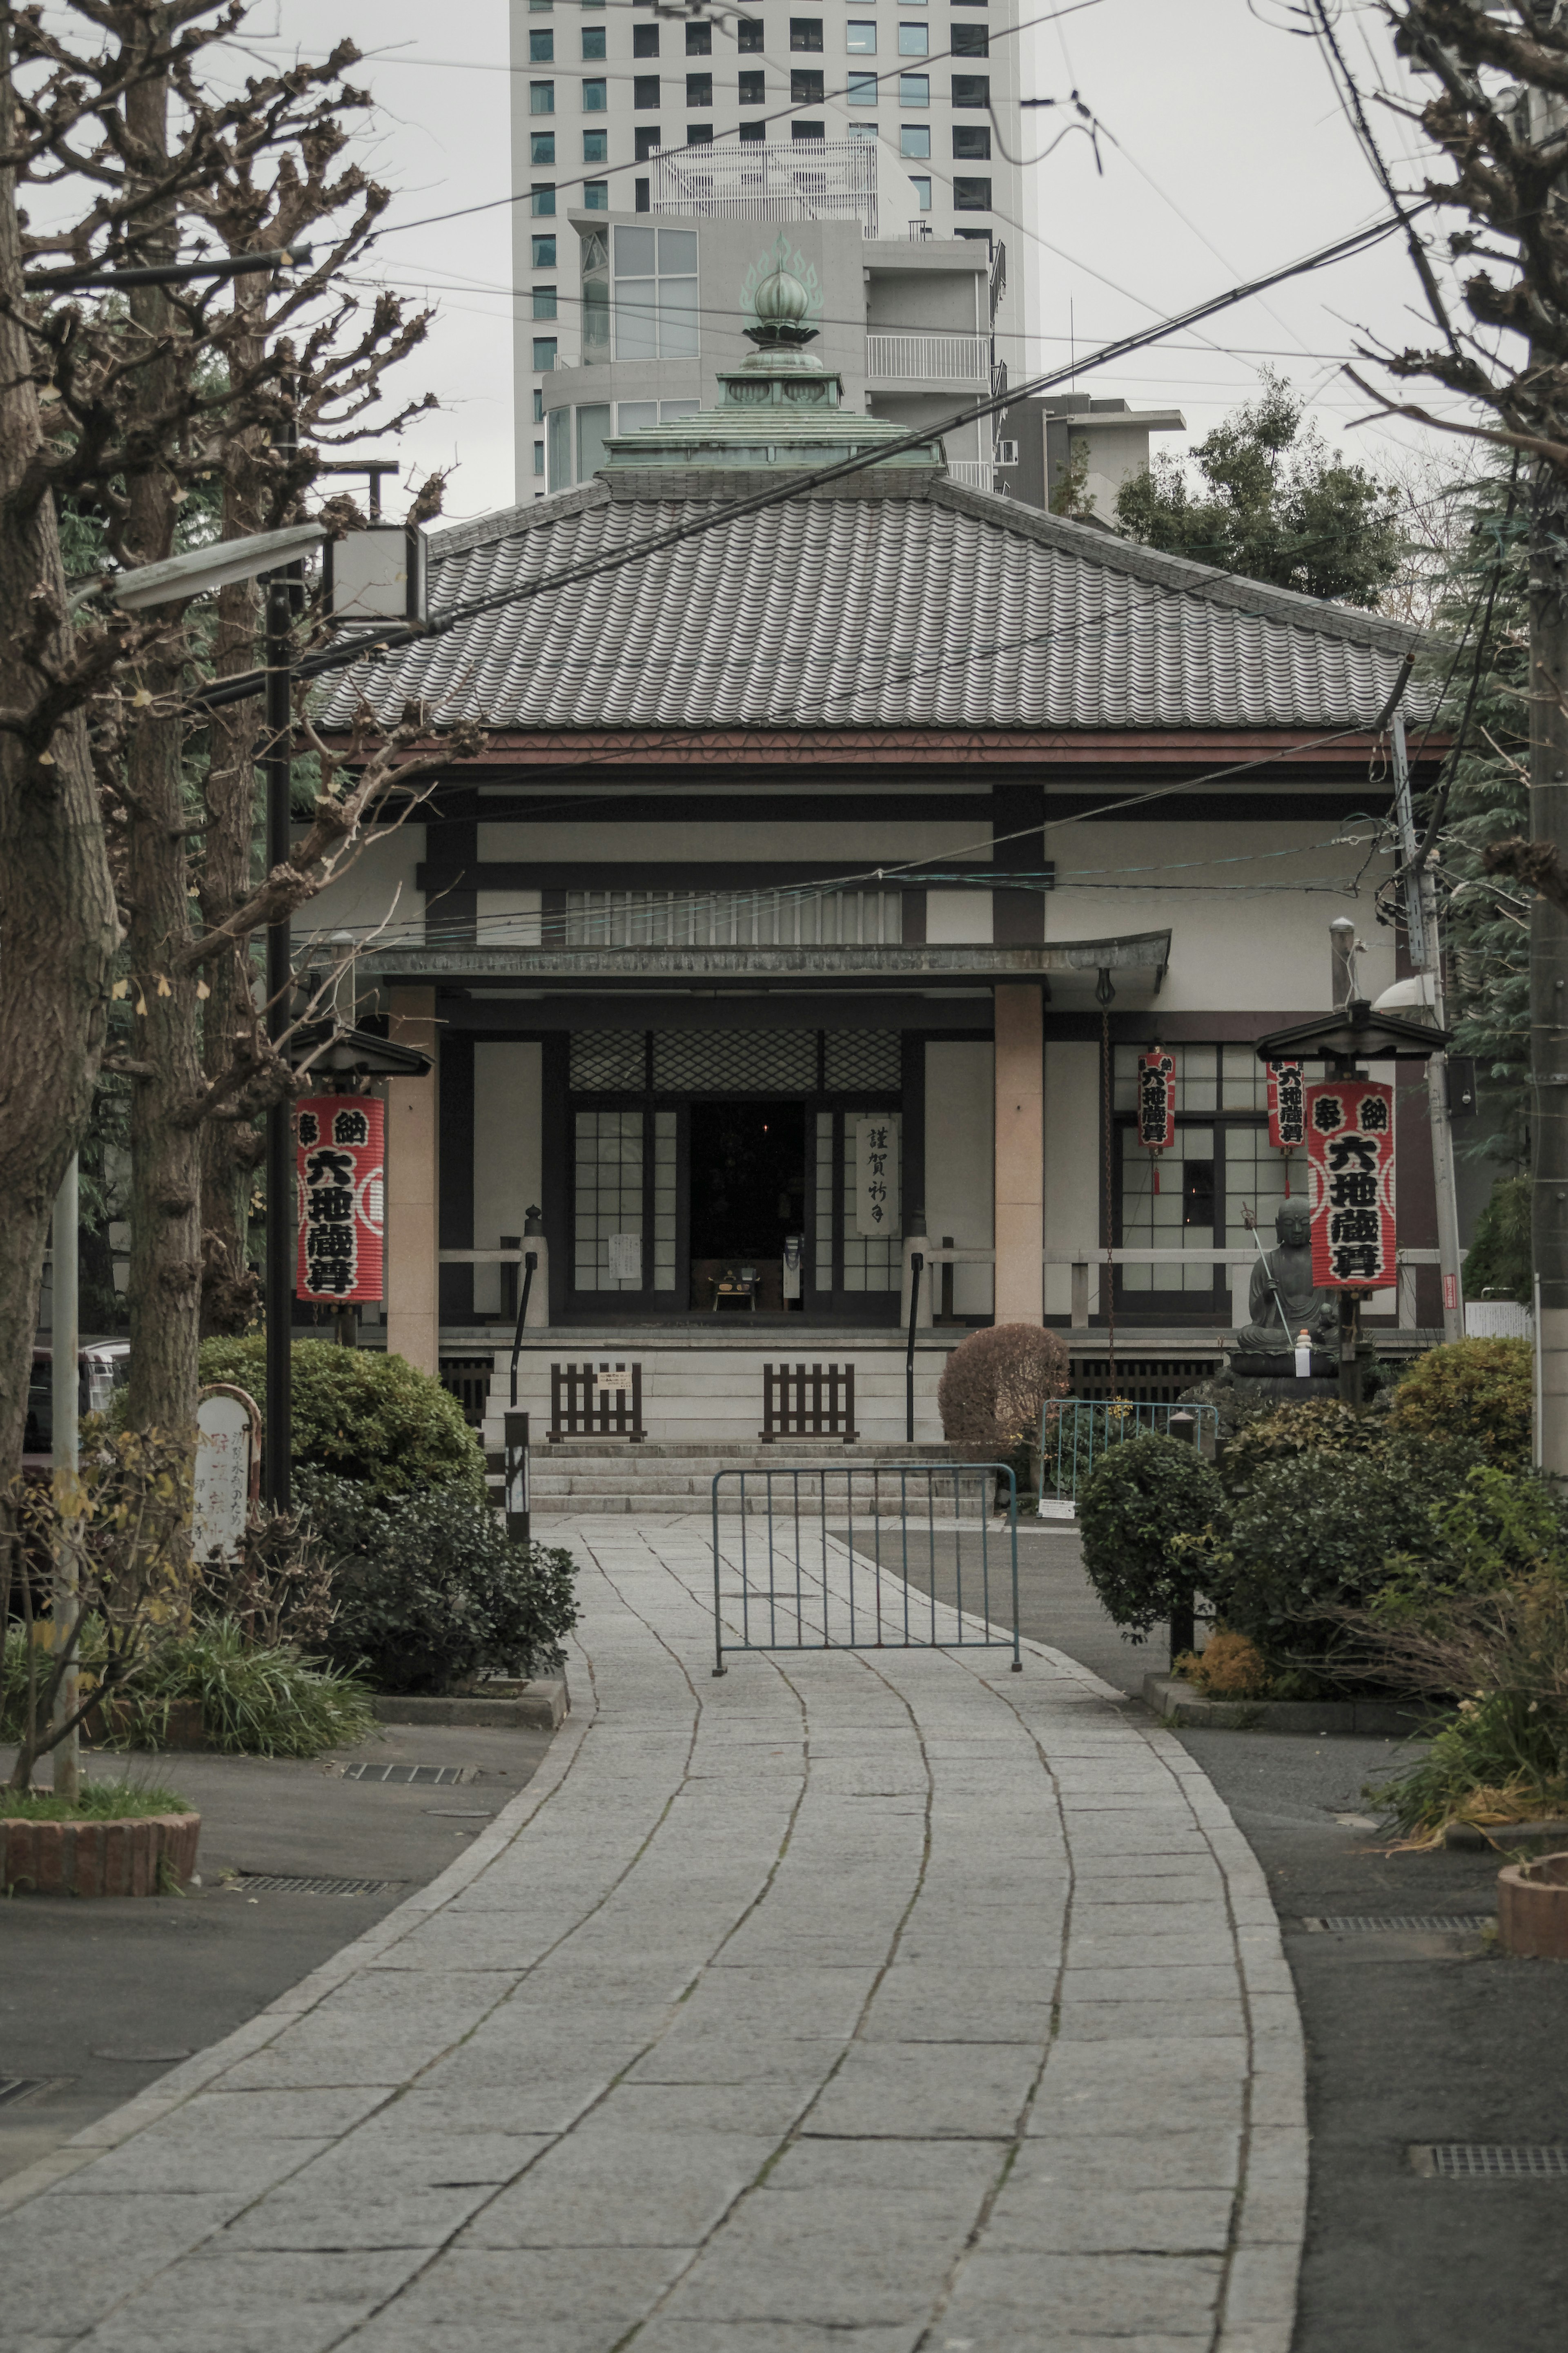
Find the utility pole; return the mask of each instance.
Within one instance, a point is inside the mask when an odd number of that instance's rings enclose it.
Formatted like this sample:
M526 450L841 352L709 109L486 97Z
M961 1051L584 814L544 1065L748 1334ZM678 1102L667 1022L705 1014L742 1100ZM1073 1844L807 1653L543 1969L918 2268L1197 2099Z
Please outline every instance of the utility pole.
M1444 1028L1446 1012L1436 887L1427 860L1420 860L1415 827L1404 716L1396 711L1391 721L1396 813L1404 874L1408 955L1414 969L1428 977L1432 1017L1439 1029ZM1444 1339L1447 1344L1464 1338L1460 1238L1446 1052L1437 1051L1426 1062L1426 1079L1434 1171Z

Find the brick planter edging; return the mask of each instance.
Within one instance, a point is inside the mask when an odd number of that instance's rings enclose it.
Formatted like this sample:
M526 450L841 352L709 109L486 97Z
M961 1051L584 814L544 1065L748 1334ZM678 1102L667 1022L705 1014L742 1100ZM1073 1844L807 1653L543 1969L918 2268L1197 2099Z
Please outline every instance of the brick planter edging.
M183 1884L195 1870L201 1817L194 1812L110 1820L47 1821L0 1818L0 1893L27 1892L87 1897L156 1895L166 1874L160 1868L165 1861L174 1880Z

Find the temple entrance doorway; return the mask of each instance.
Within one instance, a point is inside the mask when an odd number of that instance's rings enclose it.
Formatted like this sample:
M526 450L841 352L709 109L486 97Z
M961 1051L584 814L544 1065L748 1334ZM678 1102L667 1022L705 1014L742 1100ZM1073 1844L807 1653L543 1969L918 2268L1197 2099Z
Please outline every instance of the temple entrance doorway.
M805 1302L783 1296L785 1239L806 1232L806 1107L800 1100L693 1101L689 1107L689 1193L690 1306L696 1310L799 1312Z

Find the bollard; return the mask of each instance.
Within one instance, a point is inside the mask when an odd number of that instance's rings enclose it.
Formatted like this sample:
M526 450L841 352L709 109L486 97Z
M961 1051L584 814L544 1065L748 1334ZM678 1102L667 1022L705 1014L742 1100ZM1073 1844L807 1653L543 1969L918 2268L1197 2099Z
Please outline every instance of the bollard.
M1173 1669L1179 1655L1195 1649L1195 1615L1190 1593L1185 1602L1173 1607L1169 1623L1170 1662ZM1189 1412L1172 1413L1167 1423L1168 1435L1195 1449L1198 1445L1199 1429L1197 1418Z

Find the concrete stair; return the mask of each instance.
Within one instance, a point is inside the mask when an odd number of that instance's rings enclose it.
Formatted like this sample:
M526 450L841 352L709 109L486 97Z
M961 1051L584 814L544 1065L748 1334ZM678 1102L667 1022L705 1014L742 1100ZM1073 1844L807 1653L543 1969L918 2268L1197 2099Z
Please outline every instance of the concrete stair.
M923 1520L929 1506L934 1519L950 1524L955 1516L954 1495L921 1475L901 1482L897 1474L900 1464L921 1465L955 1460L957 1449L797 1440L716 1451L698 1444L578 1438L532 1449L532 1514L537 1519L636 1513L662 1515L712 1512L714 1474L744 1471L746 1479L725 1478L719 1491L719 1509L724 1516L767 1512L771 1480L773 1510L793 1516L797 1505L803 1516L816 1519L825 1512L828 1522L900 1516L901 1489L912 1514ZM974 1476L961 1481L956 1507L965 1519L980 1516L989 1483ZM500 1497L501 1460L499 1451L487 1458L493 1491ZM791 1472L803 1472L797 1492Z

